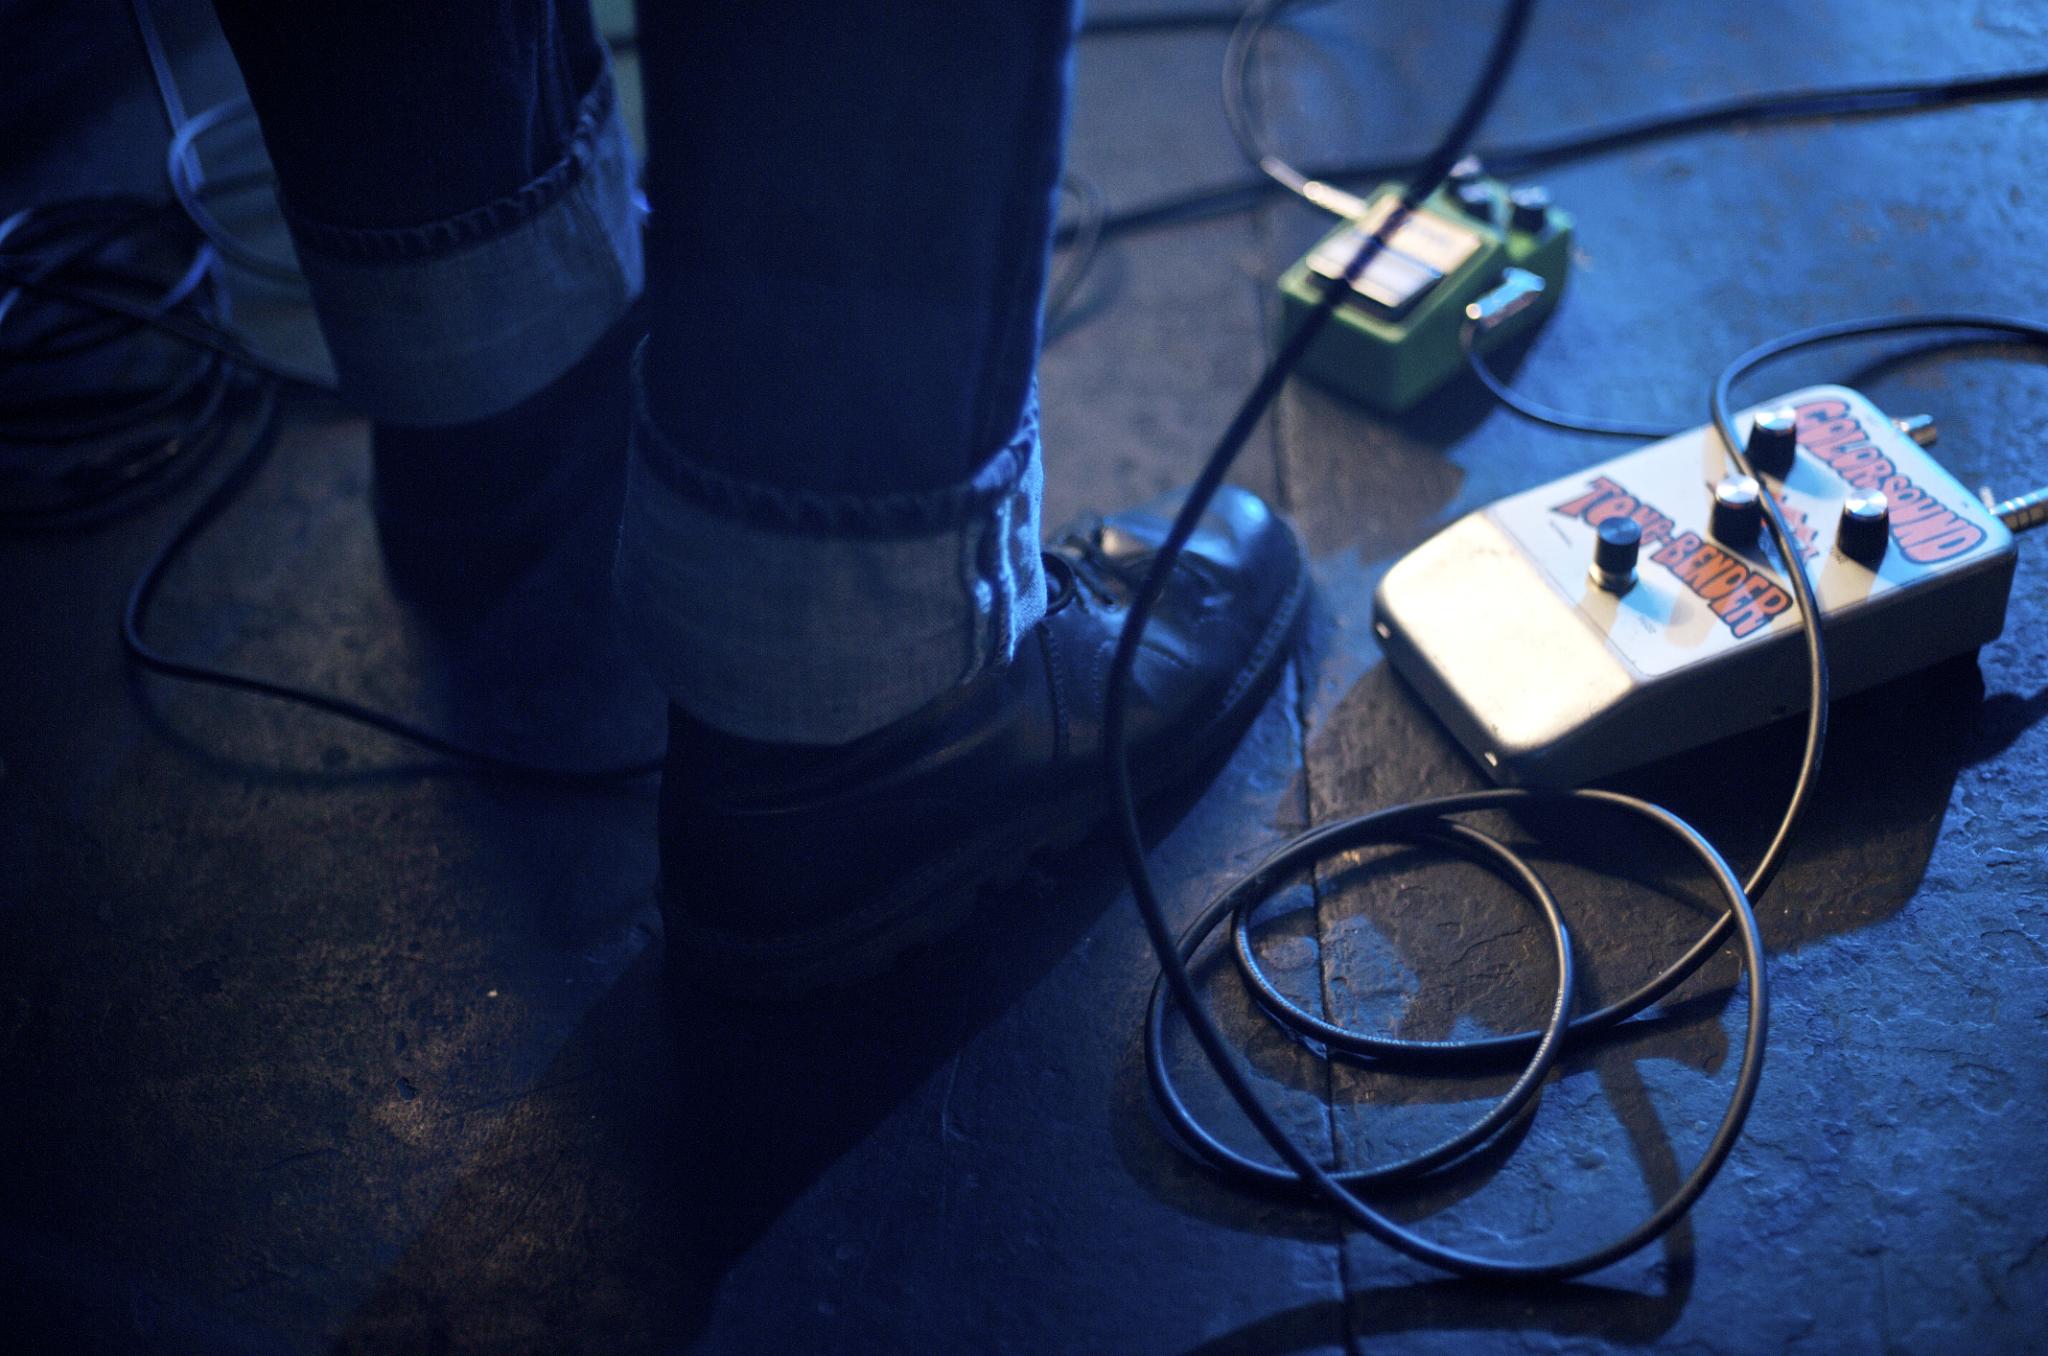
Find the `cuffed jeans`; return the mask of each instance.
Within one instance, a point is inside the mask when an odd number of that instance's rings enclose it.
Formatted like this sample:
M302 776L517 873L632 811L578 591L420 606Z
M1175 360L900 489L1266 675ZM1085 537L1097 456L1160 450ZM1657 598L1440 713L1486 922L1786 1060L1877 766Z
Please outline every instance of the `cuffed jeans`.
M453 426L508 410L573 367L645 287L649 335L635 365L633 439L616 574L618 603L655 675L680 707L734 734L782 742L839 743L886 725L1009 656L1045 609L1038 522L1041 473L1033 377L1069 78L1073 15L1067 3L1020 0L861 0L703 5L644 0L638 20L649 142L644 253L628 148L604 51L582 0L216 1L263 127L303 270L345 391L379 421Z

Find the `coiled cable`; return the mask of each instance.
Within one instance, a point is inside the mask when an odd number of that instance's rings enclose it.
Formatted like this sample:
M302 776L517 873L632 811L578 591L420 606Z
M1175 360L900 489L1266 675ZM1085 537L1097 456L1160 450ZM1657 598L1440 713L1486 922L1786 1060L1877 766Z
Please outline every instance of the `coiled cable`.
M1146 856L1130 774L1126 735L1133 667L1142 636L1175 563L1256 424L1352 284L1399 226L1447 177L1495 98L1527 29L1531 0L1511 0L1477 83L1453 125L1380 227L1357 249L1341 277L1327 281L1315 305L1268 364L1207 460L1137 590L1112 659L1104 719L1105 758L1118 843L1135 901L1161 969L1148 1022L1148 1064L1157 1101L1205 1162L1270 1185L1282 1173L1329 1205L1341 1218L1411 1257L1457 1274L1498 1279L1557 1280L1597 1270L1641 1248L1672 1227L1710 1183L1738 1139L1761 1075L1769 1013L1762 941L1748 897L1770 884L1813 787L1825 734L1827 674L1817 608L1782 515L1767 495L1765 522L1787 565L1810 666L1808 726L1799 775L1777 833L1745 887L1706 839L1672 812L1633 797L1597 790L1554 792L1507 789L1440 798L1321 825L1289 842L1207 908L1180 940L1173 936ZM1483 1256L1439 1244L1377 1210L1358 1190L1368 1180L1413 1176L1453 1161L1510 1120L1532 1095L1560 1048L1559 1013L1573 1001L1568 934L1559 918L1552 927L1561 955L1552 1024L1542 1030L1401 1050L1403 1056L1455 1056L1460 1063L1527 1051L1530 1061L1504 1101L1468 1130L1423 1154L1346 1182L1288 1134L1256 1092L1193 984L1187 958L1223 916L1241 916L1293 870L1330 852L1418 834L1486 855L1513 875L1523 876L1513 850L1448 816L1536 802L1601 804L1639 815L1672 833L1700 859L1727 902L1727 912L1675 965L1628 997L1567 1022L1563 1035L1589 1034L1610 1028L1655 1002L1716 951L1729 930L1738 930L1751 993L1743 1053L1727 1110L1699 1161L1680 1187L1647 1217L1606 1245L1562 1260L1521 1260ZM1167 1004L1179 1010L1216 1076L1253 1127L1282 1160L1282 1168L1202 1154L1203 1137L1187 1133L1193 1118L1165 1080L1157 1032ZM1716 389L1715 418L1737 467L1748 470L1722 399L1726 382ZM1357 1045L1389 1048L1385 1039L1343 1030ZM1287 1001L1274 989L1259 994L1269 1013Z

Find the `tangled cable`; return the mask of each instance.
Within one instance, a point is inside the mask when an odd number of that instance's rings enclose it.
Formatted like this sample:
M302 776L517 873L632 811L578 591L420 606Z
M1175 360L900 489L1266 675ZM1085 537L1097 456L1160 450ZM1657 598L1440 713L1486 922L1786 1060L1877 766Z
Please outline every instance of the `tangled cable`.
M1141 589L1112 670L1108 763L1119 801L1120 840L1138 904L1162 966L1146 1016L1146 1065L1156 1102L1180 1145L1204 1164L1244 1184L1314 1194L1351 1222L1403 1253L1458 1274L1495 1279L1560 1280L1602 1268L1635 1252L1669 1230L1710 1184L1740 1135L1761 1076L1768 1023L1768 991L1762 944L1751 903L1775 878L1816 783L1826 732L1829 682L1820 615L1807 572L1775 497L1764 495L1765 526L1791 590L1807 661L1806 726L1795 784L1771 841L1748 879L1740 882L1712 845L1673 812L1639 798L1604 790L1495 789L1401 805L1317 826L1284 844L1210 903L1176 939L1169 937L1131 807L1122 732L1131 660L1167 573L1258 417L1344 292L1403 219L1444 179L1462 141L1453 134L1404 193L1401 208L1357 252L1343 280L1328 283L1314 312L1267 369L1208 463ZM1724 1114L1691 1172L1648 1215L1607 1244L1560 1260L1490 1258L1446 1247L1376 1211L1359 1193L1366 1188L1412 1180L1464 1159L1532 1106L1545 1076L1569 1046L1610 1033L1671 993L1736 934L1750 993L1742 1055ZM1251 936L1257 907L1295 874L1336 853L1389 842L1419 843L1464 852L1513 881L1544 917L1555 947L1556 988L1548 1022L1538 1030L1451 1041L1404 1041L1328 1021L1291 1000L1261 967ZM1488 1110L1456 1135L1393 1163L1341 1172L1323 1165L1289 1137L1254 1092L1195 990L1187 968L1201 947L1228 918L1237 971L1266 1015L1298 1038L1390 1068L1466 1067L1525 1056L1522 1072ZM1663 828L1694 854L1726 902L1726 910L1679 958L1633 993L1576 1017L1570 931L1541 877L1515 850L1454 816L1547 804L1620 810ZM1927 330L1993 333L2048 345L2048 325L1994 314L1954 313L1851 321L1811 327L1767 342L1736 358L1716 379L1709 397L1711 421L1735 470L1753 476L1735 423L1731 392L1736 381L1783 354L1848 339ZM1165 1023L1171 1010L1181 1011L1219 1079L1282 1163L1265 1162L1230 1147L1199 1122L1179 1094L1165 1053ZM1565 414L1516 395L1488 369L1466 333L1464 347L1475 371L1495 395L1523 417L1574 431L1635 438L1664 437L1662 426ZM1474 102L1482 103L1504 71L1499 56L1526 17L1521 6L1511 12Z
M1342 277L1326 284L1315 306L1268 365L1206 462L1137 592L1111 664L1105 720L1106 769L1111 780L1118 840L1134 897L1161 968L1147 1022L1148 1070L1160 1108L1190 1151L1211 1166L1259 1185L1308 1189L1344 1219L1404 1254L1457 1274L1498 1279L1558 1280L1600 1269L1642 1248L1673 1226L1711 1182L1739 1137L1761 1075L1769 1014L1762 944L1750 900L1774 879L1813 788L1825 736L1828 681L1817 606L1782 513L1767 495L1765 521L1791 584L1809 662L1808 719L1800 771L1778 830L1747 882L1739 880L1711 844L1673 812L1637 798L1605 791L1488 790L1395 807L1314 828L1289 842L1215 900L1177 940L1169 928L1140 834L1125 737L1132 668L1143 633L1175 562L1257 422L1343 296L1393 232L1448 175L1492 103L1526 31L1531 0L1514 0L1458 119L1382 225L1356 251ZM1394 1220L1364 1199L1363 1186L1415 1177L1456 1162L1505 1126L1531 1101L1567 1041L1609 1030L1659 1001L1716 952L1731 931L1739 932L1750 1002L1742 1058L1725 1114L1691 1174L1644 1219L1606 1245L1558 1260L1492 1258L1445 1246ZM1248 939L1252 910L1293 872L1331 853L1372 843L1418 840L1472 852L1514 878L1543 914L1557 952L1557 994L1545 1028L1464 1041L1406 1043L1328 1023L1292 1003L1260 970ZM1390 1061L1451 1060L1461 1065L1526 1054L1523 1072L1499 1102L1464 1131L1418 1155L1378 1168L1340 1175L1290 1136L1256 1092L1193 984L1188 959L1225 916L1234 918L1239 966L1265 1010L1293 1030L1361 1055ZM1727 911L1680 959L1635 992L1594 1012L1572 1016L1575 993L1569 932L1547 887L1514 850L1451 815L1544 803L1605 806L1635 814L1673 834L1701 861L1727 903ZM1161 1035L1167 1008L1178 1009L1225 1090L1282 1162L1275 1167L1230 1150L1195 1121L1167 1075ZM1753 356L1746 354L1715 387L1713 416L1735 466L1749 473L1727 402L1727 390Z
M76 529L116 518L207 459L223 443L234 368L222 353L210 348L135 344L155 316L184 328L209 329L219 326L229 304L209 250L196 236L179 231L176 208L142 195L98 195L18 212L0 222L0 260L7 286L0 294L0 368L9 378L0 392L0 525L18 531ZM48 296L84 295L122 303L116 307L38 307L32 303ZM114 362L106 356L117 346L128 349Z
M1765 524L1790 586L1808 663L1807 722L1797 777L1774 837L1745 881L1693 827L1664 807L1608 790L1484 790L1398 806L1321 825L1289 841L1208 905L1176 939L1168 927L1139 831L1125 740L1133 661L1166 579L1249 434L1344 295L1394 231L1445 178L1485 117L1523 39L1533 0L1512 0L1479 80L1445 139L1414 171L1397 209L1361 247L1261 375L1211 454L1135 595L1109 671L1104 738L1118 839L1141 916L1161 965L1146 1024L1147 1069L1164 1116L1186 1148L1212 1168L1257 1185L1314 1193L1350 1222L1402 1252L1460 1275L1552 1281L1596 1270L1635 1252L1673 1227L1711 1182L1735 1145L1761 1079L1768 1019L1767 977L1751 899L1770 887L1813 790L1826 733L1828 673L1814 591L1775 499L1764 496ZM65 450L54 467L16 456L0 458L0 524L19 528L85 525L125 511L199 466L226 441L231 399L253 392L249 442L238 462L185 518L136 582L123 615L123 644L139 665L161 674L305 704L494 772L582 784L649 775L660 760L589 770L540 767L455 744L423 728L334 696L176 660L146 642L148 606L182 553L247 485L271 450L281 390L333 394L323 379L256 356L232 329L221 260L280 282L296 272L234 239L207 207L209 197L267 184L264 174L207 180L193 151L198 138L245 115L244 103L185 116L141 0L133 5L172 128L166 163L172 199L112 194L27 210L0 223L0 360L18 372L81 359L154 333L176 339L182 363L128 389L33 390L0 399L0 447ZM1750 989L1746 1033L1726 1111L1697 1163L1671 1195L1609 1244L1554 1261L1493 1258L1444 1247L1376 1210L1360 1192L1455 1165L1529 1109L1564 1050L1617 1029L1676 990L1735 934ZM1456 1041L1405 1041L1327 1021L1290 999L1261 967L1250 937L1258 906L1292 875L1337 852L1401 841L1465 852L1513 881L1542 916L1553 941L1556 992L1542 1028ZM1337 1172L1295 1142L1260 1100L1193 985L1188 963L1227 918L1238 969L1265 1013L1298 1035L1392 1068L1523 1061L1521 1074L1487 1111L1457 1134L1394 1163ZM1570 929L1548 886L1515 849L1455 817L1549 804L1629 814L1670 834L1700 862L1727 909L1675 962L1625 998L1579 1014ZM2048 88L2048 71L1761 97L1491 153L1503 173L1744 120L1876 112L2036 94ZM1735 380L1783 353L1835 340L1910 330L1966 329L2048 343L2048 327L2006 317L1963 314L1846 322L1804 330L1750 350L1721 373L1710 398L1712 419L1735 469L1748 473L1729 398ZM1265 181L1113 216L1086 180L1067 184L1080 209L1061 236L1079 246L1056 287L1055 317L1070 304L1099 242L1122 230L1185 220L1257 200ZM1165 1022L1179 1010L1222 1083L1281 1162L1264 1162L1229 1147L1199 1123L1177 1092L1164 1056ZM1264 148L1240 100L1251 41L1280 5L1266 2L1238 22L1225 97L1248 153L1273 180L1370 179L1412 168L1398 163L1352 166L1307 177ZM1661 428L1568 416L1513 395L1473 353L1471 361L1496 395L1525 415L1566 428L1631 437L1658 436ZM63 304L32 316L29 296Z
M247 100L232 100L188 117L145 0L131 0L130 12L150 66L170 135L165 159L170 197L129 194L84 197L22 210L0 224L0 369L22 378L23 394L0 396L0 527L20 531L83 530L135 511L179 487L239 435L241 447L233 463L181 518L130 588L120 623L123 649L141 669L176 680L293 703L357 724L461 764L499 775L578 787L642 780L660 772L660 757L582 768L540 764L454 741L417 722L334 694L176 658L148 640L148 614L164 583L188 550L246 490L275 448L280 407L286 392L335 401L339 394L324 378L255 353L232 324L227 263L276 283L297 283L297 269L236 238L209 209L211 199L270 186L267 170L209 178L196 154L199 138L249 118ZM112 384L108 374L144 369L130 388ZM50 379L51 370L79 373L75 390Z

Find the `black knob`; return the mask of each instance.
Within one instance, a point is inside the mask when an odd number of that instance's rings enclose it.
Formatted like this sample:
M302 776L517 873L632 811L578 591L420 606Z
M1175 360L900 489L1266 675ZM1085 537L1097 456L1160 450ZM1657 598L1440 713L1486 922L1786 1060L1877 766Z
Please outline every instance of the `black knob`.
M1851 493L1843 502L1837 532L1836 545L1843 555L1873 567L1884 557L1889 541L1888 499L1883 492L1875 490L1858 490Z
M1794 464L1797 448L1796 412L1790 407L1779 407L1759 413L1752 424L1745 449L1746 458L1756 472L1782 478L1789 474Z
M1498 204L1492 185L1480 180L1474 180L1455 186L1454 195L1462 210L1468 215L1489 225L1498 225Z
M1512 207L1511 224L1515 230L1530 234L1539 234L1547 227L1552 200L1547 190L1538 185L1513 189L1509 199Z
M1635 520L1624 517L1612 517L1599 524L1590 578L1597 586L1614 593L1624 593L1633 585L1642 535L1641 527Z
M1754 478L1744 475L1731 475L1723 478L1715 487L1711 521L1711 533L1717 539L1732 546L1746 546L1756 541L1762 520L1761 488Z

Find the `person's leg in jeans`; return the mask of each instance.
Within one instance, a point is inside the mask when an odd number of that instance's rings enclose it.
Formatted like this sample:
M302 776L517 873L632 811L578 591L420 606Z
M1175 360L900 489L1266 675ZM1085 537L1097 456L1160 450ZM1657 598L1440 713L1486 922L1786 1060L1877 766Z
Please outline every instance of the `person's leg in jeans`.
M551 4L218 1L271 150L303 270L345 390L372 414L380 528L390 562L454 583L496 582L569 514L605 449L604 426L632 412L634 444L616 573L622 613L673 704L660 826L670 950L731 988L784 991L869 970L952 920L984 882L1093 827L1104 813L1099 741L1104 674L1129 595L1172 511L1166 503L1077 525L1040 557L1038 440L1032 378L1074 18L1066 6L1013 0L644 6L642 41L652 156L648 343L629 399L617 361L642 269L629 159L588 13ZM1224 494L1168 584L1136 674L1131 740L1143 791L1162 790L1229 746L1280 670L1306 582L1297 542L1255 498Z
M1041 475L1033 375L1075 18L1066 4L1014 0L640 6L649 136L648 339L636 372L636 422L616 584L624 616L674 705L660 824L670 954L726 988L782 993L866 972L955 919L985 881L1021 869L1031 851L1084 835L1104 814L1099 739L1103 675L1131 589L1166 525L1170 504L1078 525L1041 560L1038 509ZM1154 791L1227 746L1281 668L1305 579L1295 538L1249 495L1225 494L1168 589L1137 675L1133 746Z
M1063 127L1071 17L1063 3L784 3L678 6L643 4L640 43L648 78L650 335L640 373L646 406L626 523L622 596L663 683L690 712L731 733L786 742L842 743L905 715L1008 654L1044 609L1037 522L1038 455L1032 378ZM733 560L753 561L747 588L732 588Z
M631 155L587 0L309 0L305 3L215 0L257 112L303 271L345 394L371 415L378 525L395 583L427 599L479 599L529 563L605 483L625 439L627 356L635 336L624 322L643 274Z

